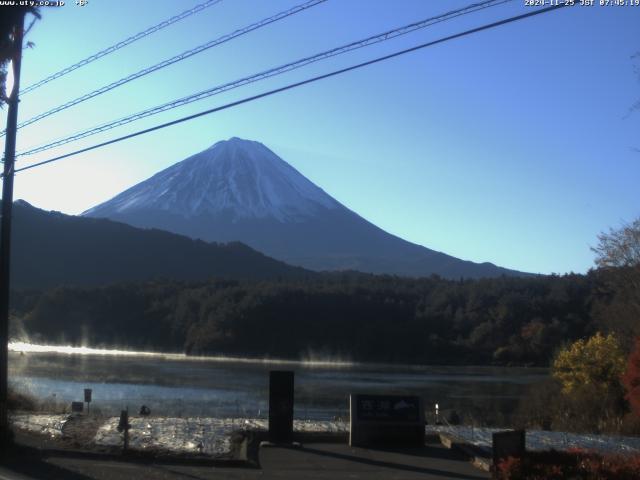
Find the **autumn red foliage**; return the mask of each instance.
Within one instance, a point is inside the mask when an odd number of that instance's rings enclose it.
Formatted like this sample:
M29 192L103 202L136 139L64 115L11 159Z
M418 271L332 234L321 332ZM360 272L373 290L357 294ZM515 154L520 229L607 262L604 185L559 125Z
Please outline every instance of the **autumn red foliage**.
M634 347L628 358L625 372L621 379L627 393L625 397L629 403L631 409L636 416L640 418L640 337L636 337Z
M640 476L640 456L603 455L575 450L564 452L555 451L537 452L528 452L524 459L507 458L498 464L493 477L500 480L562 480L570 478L576 480L637 480Z

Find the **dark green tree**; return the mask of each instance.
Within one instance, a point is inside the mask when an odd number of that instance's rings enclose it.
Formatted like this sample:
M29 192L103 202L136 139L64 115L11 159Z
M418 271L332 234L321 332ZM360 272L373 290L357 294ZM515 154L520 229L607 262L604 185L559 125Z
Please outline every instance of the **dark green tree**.
M7 69L10 62L16 54L17 48L15 41L15 33L17 28L23 28L23 20L27 14L31 14L31 22L26 30L30 29L36 19L41 17L36 7L26 6L5 6L0 8L0 109L7 101L8 92L6 91ZM31 43L26 46L31 46Z

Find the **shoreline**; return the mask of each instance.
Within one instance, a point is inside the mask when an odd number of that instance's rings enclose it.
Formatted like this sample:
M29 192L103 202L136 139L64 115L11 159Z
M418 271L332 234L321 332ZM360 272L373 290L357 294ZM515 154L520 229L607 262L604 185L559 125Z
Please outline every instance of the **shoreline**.
M92 453L138 455L143 457L227 461L249 461L247 454L252 442L265 440L268 428L268 419L199 417L149 417L129 416L131 428L129 432L129 449L123 453L123 434L118 431L119 417L78 414L58 414L15 412L10 415L10 422L20 438L26 438L31 445L41 444L45 447L66 450L79 450ZM318 421L294 420L294 430L297 440L346 443L348 439L348 423L341 421Z
M185 353L149 351L125 350L114 348L100 348L81 346L45 344L36 344L12 341L8 343L9 353L32 354L84 355L104 357L127 357L154 358L164 360L223 363L229 363L263 365L284 365L308 367L333 368L370 368L419 370L431 368L498 369L520 369L526 371L539 371L539 375L545 375L549 370L549 366L527 365L485 364L434 364L420 364L354 361L341 359L295 359L264 357L212 355L190 355Z
M252 418L178 417L149 417L131 416L130 451L153 456L167 456L236 460L246 457L246 450L250 441L267 438L268 420ZM14 412L11 416L11 422L15 429L23 434L61 448L78 448L92 452L118 453L122 451L123 436L117 429L119 417L76 414L35 414L24 412ZM640 455L640 437L632 437L532 430L527 430L527 449L536 451L581 449L609 454ZM490 457L492 433L509 429L466 426L425 425L425 434L430 437L438 436L440 443L459 446L463 445L482 451ZM348 443L349 421L312 421L294 419L294 434L298 441L303 440L307 442L318 441Z

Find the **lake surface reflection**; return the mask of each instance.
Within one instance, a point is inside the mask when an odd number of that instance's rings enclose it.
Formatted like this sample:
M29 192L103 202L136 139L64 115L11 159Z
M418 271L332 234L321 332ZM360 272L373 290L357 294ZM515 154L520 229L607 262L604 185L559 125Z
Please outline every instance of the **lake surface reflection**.
M72 401L82 401L84 388L93 388L92 410L114 415L127 406L135 414L143 403L150 407L153 415L241 417L266 417L268 412L268 374L270 370L295 370L295 418L323 420L348 415L348 397L350 393L411 394L422 396L429 411L437 402L442 410L454 409L464 419L486 411L489 416L507 417L516 407L519 400L530 385L548 377L545 369L499 367L404 366L369 364L276 362L221 359L191 359L179 356L146 355L142 356L25 352L10 352L9 359L10 384L16 389L58 406L67 405Z

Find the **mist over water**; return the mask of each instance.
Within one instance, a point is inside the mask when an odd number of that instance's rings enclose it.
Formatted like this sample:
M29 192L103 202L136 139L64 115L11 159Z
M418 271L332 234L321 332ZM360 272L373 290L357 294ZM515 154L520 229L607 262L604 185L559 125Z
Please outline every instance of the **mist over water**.
M351 366L355 363L342 358L308 352L301 361L271 358L247 358L223 356L196 356L179 353L171 353L100 348L95 348L83 346L79 347L68 345L42 345L25 342L12 342L7 345L10 352L27 353L49 353L73 355L87 355L129 357L144 357L177 360L196 361L200 360L207 361L241 363L260 363L290 365L326 366L341 367Z
M461 416L476 410L481 406L506 415L513 410L529 385L546 378L545 369L482 367L450 367L374 365L318 360L304 362L206 357L189 357L184 355L22 344L10 344L9 367L10 383L16 390L33 395L44 403L59 408L69 405L71 401L83 401L83 388L93 388L92 411L114 415L127 406L135 414L143 404L149 406L153 415L236 417L265 417L268 412L268 375L270 370L295 370L295 417L302 419L324 420L348 415L348 396L352 393L409 394L422 395L427 408L438 402L442 410L455 409Z

